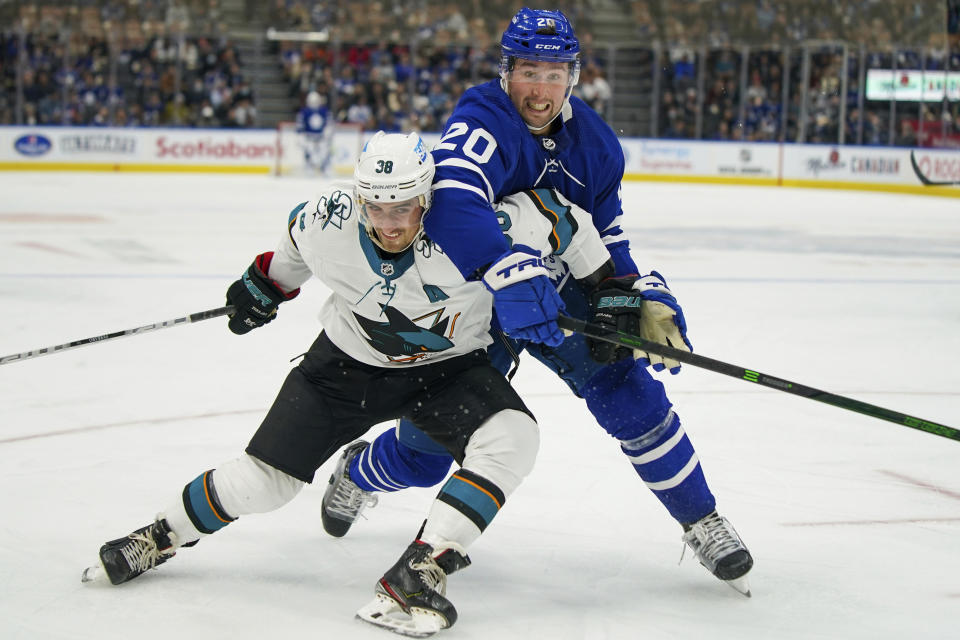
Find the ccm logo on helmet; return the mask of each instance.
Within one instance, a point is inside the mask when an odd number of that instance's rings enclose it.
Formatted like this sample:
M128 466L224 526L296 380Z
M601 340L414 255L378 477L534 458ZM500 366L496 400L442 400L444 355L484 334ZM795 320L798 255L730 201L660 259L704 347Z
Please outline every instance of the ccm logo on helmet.
M558 50L562 47L560 45L542 44L536 44L535 47L537 49Z

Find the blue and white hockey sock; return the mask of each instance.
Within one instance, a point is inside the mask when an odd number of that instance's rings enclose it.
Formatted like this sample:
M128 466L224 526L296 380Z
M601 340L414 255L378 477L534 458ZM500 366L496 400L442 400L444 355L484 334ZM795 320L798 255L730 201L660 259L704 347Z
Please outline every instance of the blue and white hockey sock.
M389 429L376 438L370 445L351 461L349 472L351 480L360 488L367 491L393 492L410 487L429 487L439 483L446 477L453 459L449 454L435 455L415 450L398 441L395 429Z
M621 448L631 462L640 477L678 522L686 524L695 522L715 509L715 499L707 484L696 453L677 416L671 409L662 422L650 431L636 438L621 441Z

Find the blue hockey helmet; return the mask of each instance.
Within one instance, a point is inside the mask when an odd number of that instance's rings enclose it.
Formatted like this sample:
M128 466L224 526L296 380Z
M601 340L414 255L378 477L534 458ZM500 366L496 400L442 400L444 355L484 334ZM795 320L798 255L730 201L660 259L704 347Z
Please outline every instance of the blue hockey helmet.
M580 50L579 43L574 33L573 26L562 12L528 8L524 7L514 15L501 37L501 56L509 58L520 58L558 62L578 63Z

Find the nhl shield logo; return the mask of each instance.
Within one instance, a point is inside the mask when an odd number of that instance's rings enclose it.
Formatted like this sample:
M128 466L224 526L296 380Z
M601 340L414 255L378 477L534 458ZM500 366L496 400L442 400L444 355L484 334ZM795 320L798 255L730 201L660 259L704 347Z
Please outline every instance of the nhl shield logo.
M557 146L554 140L550 138L542 138L542 143L543 147L547 150L552 150Z
M383 262L382 261L380 269L383 276L392 276L395 270L393 263Z

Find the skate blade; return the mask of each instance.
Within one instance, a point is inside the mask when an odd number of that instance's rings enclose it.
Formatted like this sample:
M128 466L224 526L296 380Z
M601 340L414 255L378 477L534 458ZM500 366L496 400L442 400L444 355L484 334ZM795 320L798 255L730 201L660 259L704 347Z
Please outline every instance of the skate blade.
M96 565L90 566L83 570L81 577L81 582L84 583L109 581L105 570L101 562Z
M739 593L747 598L752 597L750 586L746 575L739 578L731 580L725 580L724 582Z
M411 613L407 614L392 598L378 593L372 601L357 611L356 616L365 622L408 637L419 638L424 638L432 636L448 626L444 617L434 612L418 608L411 608Z

